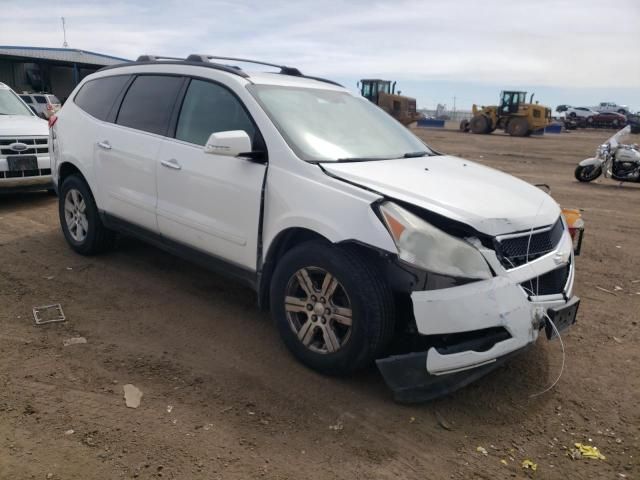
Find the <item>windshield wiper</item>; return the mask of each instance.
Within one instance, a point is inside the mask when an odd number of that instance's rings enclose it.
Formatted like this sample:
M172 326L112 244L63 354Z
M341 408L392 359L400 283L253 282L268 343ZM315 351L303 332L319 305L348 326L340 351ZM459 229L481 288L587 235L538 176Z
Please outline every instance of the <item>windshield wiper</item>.
M430 152L426 151L419 151L415 152L411 152L401 155L397 155L381 157L353 157L339 158L334 162L359 162L376 161L389 160L403 158L411 158L427 156L431 154Z
M359 162L376 161L389 160L399 158L396 156L391 156L389 157L352 157L340 158L335 161L339 163L344 162Z
M424 151L420 151L416 152L412 152L406 153L403 155L403 158L413 158L426 156L430 155L430 152Z

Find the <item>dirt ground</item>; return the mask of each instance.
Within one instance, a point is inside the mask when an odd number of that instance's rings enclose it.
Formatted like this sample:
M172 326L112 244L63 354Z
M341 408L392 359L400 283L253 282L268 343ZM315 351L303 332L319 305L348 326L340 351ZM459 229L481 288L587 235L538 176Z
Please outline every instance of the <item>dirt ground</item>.
M533 398L556 378L562 362L560 343L540 337L537 346L476 383L445 398L415 407L395 404L375 368L347 379L326 378L304 368L287 353L266 314L257 311L254 293L244 287L136 241L123 239L114 253L89 259L75 254L66 246L59 228L55 198L42 193L0 197L0 479L110 479L114 478L223 479L499 479L504 478L583 479L640 478L640 186L604 180L585 185L574 181L573 170L610 132L579 132L533 138L512 138L497 134L481 136L441 130L421 130L417 132L438 150L491 165L534 183L547 183L561 205L583 207L587 230L582 256L577 259L577 293L582 299L578 322L564 337L567 364L555 389ZM68 319L63 323L33 326L32 306L61 302ZM607 460L572 459L566 454L577 441L598 447ZM125 408L122 385L132 383L144 392L139 409ZM84 336L88 343L63 347L63 339ZM525 471L520 464L527 458L537 464L537 472Z

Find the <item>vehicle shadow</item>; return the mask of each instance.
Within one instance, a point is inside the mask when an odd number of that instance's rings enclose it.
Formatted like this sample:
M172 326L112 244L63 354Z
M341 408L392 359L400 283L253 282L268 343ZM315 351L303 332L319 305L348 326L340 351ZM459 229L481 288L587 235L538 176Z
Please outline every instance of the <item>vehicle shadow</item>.
M50 203L57 202L57 198L53 194L46 191L20 192L2 193L0 190L0 212L5 212L26 209L31 209L40 207Z
M595 181L584 184L585 188L587 187L592 188L598 188L602 190L619 191L623 191L628 188L635 189L640 189L640 183L636 182L620 182L616 180L610 179L603 179ZM582 182L575 181L574 184L577 185L581 185L584 183Z

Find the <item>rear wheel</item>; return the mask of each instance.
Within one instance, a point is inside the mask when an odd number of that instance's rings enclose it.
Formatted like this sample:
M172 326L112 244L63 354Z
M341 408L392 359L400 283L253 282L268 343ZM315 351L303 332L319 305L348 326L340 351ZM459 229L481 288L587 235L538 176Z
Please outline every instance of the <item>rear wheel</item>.
M270 301L273 317L283 341L295 357L310 368L328 374L346 374L364 367L381 354L390 341L394 331L394 300L388 285L377 269L356 250L315 241L304 243L290 250L278 263L271 282Z
M62 231L68 243L75 252L85 255L92 255L108 250L113 246L115 239L115 233L107 228L102 224L96 204L92 194L84 179L77 175L71 175L64 180L60 188L59 203L59 214Z
M588 182L592 181L596 179L601 175L602 171L601 167L596 165L590 165L584 166L578 165L575 170L574 174L576 179L581 182Z
M476 115L470 120L469 124L471 131L475 134L486 134L490 132L491 128L491 122L486 116L482 115Z
M507 125L507 133L512 136L521 137L527 136L530 130L527 118L519 117L516 118L512 118Z

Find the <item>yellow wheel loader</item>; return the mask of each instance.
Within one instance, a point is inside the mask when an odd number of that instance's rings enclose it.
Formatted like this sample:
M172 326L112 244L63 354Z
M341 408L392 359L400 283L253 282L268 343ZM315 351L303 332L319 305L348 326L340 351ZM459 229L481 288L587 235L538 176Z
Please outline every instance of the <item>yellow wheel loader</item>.
M526 100L527 92L515 91L502 91L500 97L500 104L496 106L478 106L474 104L472 108L473 117L469 120L463 120L460 125L460 130L464 132L470 131L476 134L488 134L497 129L501 129L512 136L528 136L533 132L549 125L551 121L551 109L533 102L533 93L528 104Z
M416 99L409 97L400 95L400 90L396 95L395 90L396 82L378 79L362 79L358 84L361 95L373 103L377 105L404 125L408 125L424 117L416 111Z

